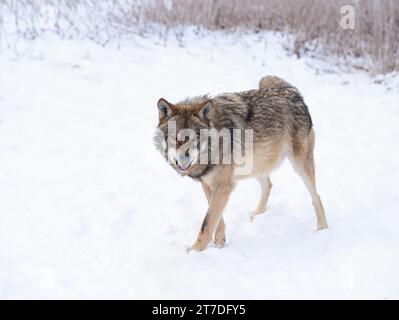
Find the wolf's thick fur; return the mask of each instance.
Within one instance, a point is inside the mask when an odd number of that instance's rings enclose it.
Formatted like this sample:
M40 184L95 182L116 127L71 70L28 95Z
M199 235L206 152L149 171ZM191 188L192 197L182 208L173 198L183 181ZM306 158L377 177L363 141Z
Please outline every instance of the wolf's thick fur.
M261 79L258 89L235 93L222 94L215 97L204 96L187 99L177 104L172 104L161 98L158 103L160 121L158 127L167 136L168 121L174 120L178 131L185 128L194 129L196 133L201 129L209 128L222 129L253 129L253 169L246 177L255 177L261 185L261 195L257 208L251 213L251 221L257 215L264 213L272 184L268 175L280 164L286 155L302 179L310 193L316 214L318 229L328 228L322 203L316 189L313 154L314 144L314 132L311 118L303 98L297 89L282 79L272 76L267 76ZM235 174L236 164L192 164L188 169L182 170L177 161L171 165L181 174L189 176L201 182L209 205L205 218L196 241L190 249L201 251L205 249L214 236L215 245L223 248L225 241L225 226L222 214L231 193L238 179L243 178ZM156 146L161 150L163 141L155 139ZM177 159L184 156L177 151L176 155ZM183 143L177 141L177 148Z

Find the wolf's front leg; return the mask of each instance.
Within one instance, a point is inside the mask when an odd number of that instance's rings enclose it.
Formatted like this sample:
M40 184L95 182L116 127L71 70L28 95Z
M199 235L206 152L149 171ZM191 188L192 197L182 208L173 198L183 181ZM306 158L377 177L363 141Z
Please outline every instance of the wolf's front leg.
M215 246L218 248L224 248L226 240L225 231L225 225L223 217L222 217L216 229L214 241Z
M215 235L214 243L217 248L223 248L225 244L226 239L225 232L225 225L224 221L223 216L222 216L216 228ZM212 195L212 191L210 187L204 182L202 182L202 186L207 199L209 206L211 199Z
M188 251L194 250L198 251L202 251L206 249L209 243L212 239L215 232L216 228L219 224L222 218L222 214L225 207L227 203L229 197L234 187L233 183L220 183L214 188L213 188L208 210L199 233L197 240L194 245Z

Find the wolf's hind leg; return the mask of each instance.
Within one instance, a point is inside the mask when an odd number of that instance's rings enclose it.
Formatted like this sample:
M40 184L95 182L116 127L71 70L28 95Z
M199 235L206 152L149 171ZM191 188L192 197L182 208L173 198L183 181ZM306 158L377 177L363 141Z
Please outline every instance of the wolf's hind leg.
M312 128L309 135L303 138L296 138L294 144L293 149L293 153L288 156L293 166L296 171L301 177L311 196L314 209L316 213L317 221L317 226L318 230L328 228L328 226L322 202L316 188L315 171L314 158L313 154L314 146L314 132Z
M263 214L266 210L266 207L272 186L271 180L270 179L268 175L267 175L256 177L261 186L261 196L258 205L256 209L250 213L250 217L251 221L253 221L257 215Z

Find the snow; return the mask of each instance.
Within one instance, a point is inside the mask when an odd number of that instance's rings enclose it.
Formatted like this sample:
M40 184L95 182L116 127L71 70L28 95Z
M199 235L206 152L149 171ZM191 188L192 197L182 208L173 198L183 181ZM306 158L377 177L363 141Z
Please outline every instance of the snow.
M328 298L366 298L399 299L399 209L399 177L398 150L399 90L378 84L364 73L343 71L328 62L312 58L297 59L283 51L281 36L267 33L255 35L226 35L188 36L182 41L137 38L103 47L80 40L59 40L49 35L31 42L20 42L16 48L18 54L7 49L0 52L0 298L154 298L169 299L220 298L233 299ZM179 176L164 161L152 145L152 137L157 121L156 101L161 97L174 101L193 95L245 90L256 87L260 78L267 74L275 74L289 81L301 90L310 109L315 124L317 177L319 192L323 200L330 229L315 233L316 220L310 198L300 179L286 162L272 176L273 187L266 213L251 223L248 214L257 204L259 188L255 180L242 181L233 194L224 215L227 226L227 246L222 250L211 246L204 252L186 254L186 248L194 242L207 208L200 184Z

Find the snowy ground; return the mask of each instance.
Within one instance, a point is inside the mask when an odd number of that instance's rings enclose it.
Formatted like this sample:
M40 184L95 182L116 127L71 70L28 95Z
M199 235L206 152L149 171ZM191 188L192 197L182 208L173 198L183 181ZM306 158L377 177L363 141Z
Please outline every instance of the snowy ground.
M399 134L399 92L376 84L363 73L328 73L335 68L324 62L310 59L300 60L286 55L277 36L212 36L185 40L183 47L173 40L157 43L152 39L123 42L120 47L101 48L86 42L57 40L50 37L30 44L21 57L6 51L0 52L0 298L253 298L399 298L399 171L397 138ZM316 221L310 199L300 179L286 162L272 177L274 185L266 214L251 223L247 214L256 206L259 191L256 181L244 181L236 189L225 212L228 240L226 249L209 248L206 252L186 254L185 249L194 242L206 210L206 202L200 185L187 178L180 178L163 160L152 146L152 136L157 120L156 100L161 96L173 101L191 95L250 89L255 87L264 74L275 74L288 80L302 90L313 117L317 136L316 153L318 184L331 229L315 233Z

